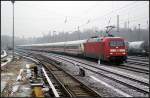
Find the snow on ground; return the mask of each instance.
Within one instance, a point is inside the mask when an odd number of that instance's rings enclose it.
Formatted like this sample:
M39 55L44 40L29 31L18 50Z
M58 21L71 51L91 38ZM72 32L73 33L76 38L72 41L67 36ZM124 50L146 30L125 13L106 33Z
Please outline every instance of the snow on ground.
M4 97L31 97L31 93L32 93L28 79L24 79L20 81L16 81L18 74L19 76L20 70L21 70L26 68L25 64L29 63L27 64L32 63L22 58L18 58L20 59L15 59L15 60L4 65L2 66L1 64L1 70L2 68L1 75L1 96ZM9 57L8 61L12 60ZM25 74L26 73L22 74L25 75Z

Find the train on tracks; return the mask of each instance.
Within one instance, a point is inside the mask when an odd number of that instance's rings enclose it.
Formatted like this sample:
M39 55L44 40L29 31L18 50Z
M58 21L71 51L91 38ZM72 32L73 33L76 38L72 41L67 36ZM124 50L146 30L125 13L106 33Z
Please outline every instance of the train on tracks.
M128 48L128 55L132 55L141 56L149 56L149 43L147 43L144 41L134 41L132 42L128 42L127 46Z
M87 57L98 59L100 59L102 61L107 61L111 62L120 63L118 64L125 62L127 58L127 50L125 44L125 40L123 38L119 37L93 37L95 38L90 38L85 40L69 41L65 42L47 43L40 44L22 45L18 45L17 48L27 49L31 50L51 52L62 53L74 55L78 55L82 56Z

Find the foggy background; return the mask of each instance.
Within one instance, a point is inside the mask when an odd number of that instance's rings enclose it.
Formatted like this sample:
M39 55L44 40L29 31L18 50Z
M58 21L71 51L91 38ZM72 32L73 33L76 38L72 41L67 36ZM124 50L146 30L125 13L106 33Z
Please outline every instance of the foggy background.
M15 4L15 45L24 44L43 43L52 42L69 41L82 39L86 39L96 35L102 35L105 31L105 27L109 25L113 25L117 27L119 23L119 32L118 32L116 27L111 33L112 35L124 37L128 41L136 41L143 40L149 42L149 1L16 1ZM1 47L4 49L12 46L12 5L10 1L1 1ZM117 20L117 15L119 15L119 22Z

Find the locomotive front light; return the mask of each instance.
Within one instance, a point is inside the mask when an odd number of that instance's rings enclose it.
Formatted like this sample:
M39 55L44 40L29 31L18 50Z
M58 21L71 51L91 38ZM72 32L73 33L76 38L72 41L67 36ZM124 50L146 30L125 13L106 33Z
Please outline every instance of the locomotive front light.
M116 49L110 49L110 52L116 52Z
M120 49L119 51L121 52L125 52L125 49Z
M124 51L122 54L126 54Z
M112 55L114 53L109 53Z

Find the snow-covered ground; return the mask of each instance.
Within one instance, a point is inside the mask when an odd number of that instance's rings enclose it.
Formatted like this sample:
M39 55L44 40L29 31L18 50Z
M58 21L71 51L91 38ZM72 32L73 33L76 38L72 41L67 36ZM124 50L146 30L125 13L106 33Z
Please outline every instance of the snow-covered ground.
M13 61L11 61L12 59L11 55L9 59L9 56L7 60L9 60L5 63L1 64L1 68L3 69L1 72L1 96L4 97L31 97L32 90L29 83L28 79L26 79L22 78L20 81L16 81L18 75L20 75L19 72L21 70L26 68L25 66L26 64L30 64L31 62L22 58L18 59L16 59ZM25 72L21 75L25 76L26 74L26 72ZM11 63L8 63L9 62Z
M1 54L1 58L5 58L3 57L7 56L7 54L5 50L3 50L3 54Z
M7 58L7 62L1 63L1 67L6 65L7 64L12 61L12 56L11 56Z

